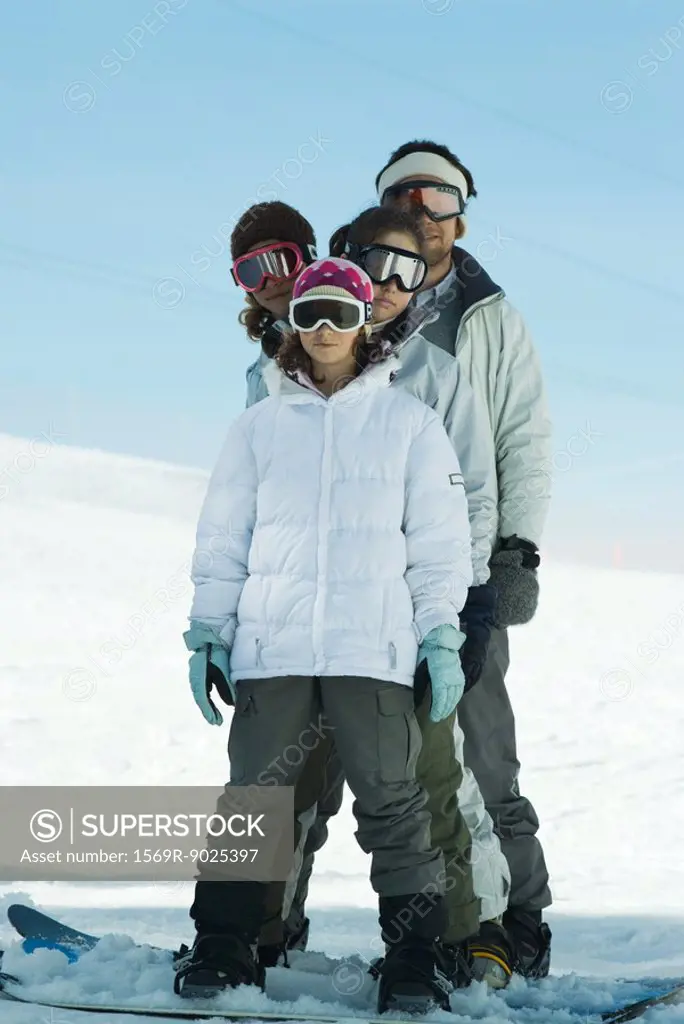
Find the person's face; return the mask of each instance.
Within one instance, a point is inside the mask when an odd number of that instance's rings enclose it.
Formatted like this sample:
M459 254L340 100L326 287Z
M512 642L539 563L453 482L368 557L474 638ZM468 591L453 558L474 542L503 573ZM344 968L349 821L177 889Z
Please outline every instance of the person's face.
M463 234L463 228L460 218L455 217L439 222L435 222L422 211L419 216L423 239L421 247L421 253L430 268L435 266L445 259L449 255L454 244ZM444 183L439 177L427 174L420 174L422 180ZM400 196L396 201L401 207L408 203L408 198ZM401 180L406 181L415 180L417 176L413 176Z
M373 318L376 323L381 323L398 316L406 309L414 294L400 290L395 279L391 280L382 284L373 283L374 298L373 305ZM399 231L386 231L379 234L373 240L373 244L387 245L413 252L420 255L420 249L415 238L410 234Z
M344 332L335 331L325 323L313 331L299 331L299 336L303 347L312 360L315 375L320 377L324 375L328 380L337 367L341 376L347 375L353 371L354 359L354 345L359 333L358 329Z
M269 312L276 319L286 319L288 315L290 302L296 277L281 279L273 279L269 277L259 291L251 293L259 305ZM251 247L248 252L285 241L281 239L267 239L257 243Z

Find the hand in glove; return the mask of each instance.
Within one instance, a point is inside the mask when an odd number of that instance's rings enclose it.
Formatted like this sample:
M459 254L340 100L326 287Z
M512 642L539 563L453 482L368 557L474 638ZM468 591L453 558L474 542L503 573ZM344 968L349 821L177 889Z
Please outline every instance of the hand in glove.
M494 627L494 617L497 595L496 590L490 583L469 587L465 605L460 616L461 626L467 637L461 649L460 656L465 678L465 692L469 691L479 680L485 665L492 627Z
M536 612L539 592L539 586L536 571L540 563L538 548L532 543L514 535L500 539L497 548L490 561L490 581L498 592L495 614L495 626L500 629L529 622Z
M441 625L428 633L419 648L418 663L426 660L431 682L432 698L430 716L431 721L438 722L448 717L455 708L463 695L465 682L459 651L465 639L464 634L451 625Z
M193 652L189 661L189 677L193 696L204 717L209 724L220 726L223 722L223 717L211 698L210 693L214 687L225 704L234 706L236 693L234 684L230 682L230 652L214 629L192 621L190 629L183 634L187 649Z

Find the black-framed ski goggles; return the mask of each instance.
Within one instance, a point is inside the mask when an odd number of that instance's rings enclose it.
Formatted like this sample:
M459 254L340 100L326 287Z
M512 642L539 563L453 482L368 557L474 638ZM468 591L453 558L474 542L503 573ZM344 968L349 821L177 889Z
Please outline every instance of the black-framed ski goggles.
M306 294L290 301L289 312L290 322L297 332L313 332L325 323L338 334L357 329L370 322L372 315L372 304L356 299L351 296L310 296Z
M414 292L422 286L428 271L427 263L420 254L393 246L376 243L361 245L350 243L347 247L349 259L363 268L374 283L382 285L394 279L402 292Z
M412 207L423 212L435 222L443 221L465 214L465 200L460 187L421 179L405 180L384 190L381 202L382 205L392 204L401 207Z

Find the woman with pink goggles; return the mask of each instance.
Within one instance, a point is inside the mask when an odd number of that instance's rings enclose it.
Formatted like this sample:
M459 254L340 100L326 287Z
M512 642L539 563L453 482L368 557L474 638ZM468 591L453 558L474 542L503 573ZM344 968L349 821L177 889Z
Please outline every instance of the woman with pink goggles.
M302 270L316 258L316 241L313 227L297 210L285 203L277 201L257 204L249 208L238 221L231 235L232 275L235 284L245 292L246 306L238 317L251 340L261 342L262 354L271 359L280 344L283 330L288 327L289 304L295 280Z

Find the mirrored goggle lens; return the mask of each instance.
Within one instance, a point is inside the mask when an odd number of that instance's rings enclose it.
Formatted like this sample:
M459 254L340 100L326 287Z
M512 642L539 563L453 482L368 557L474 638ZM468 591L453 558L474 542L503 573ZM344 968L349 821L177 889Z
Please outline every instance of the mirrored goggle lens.
M425 208L435 219L446 219L463 214L465 208L460 189L454 186L426 186L414 187L409 185L405 188L400 188L388 190L387 197L400 205L414 205Z
M363 314L359 306L336 299L313 298L299 303L292 308L292 318L294 326L299 330L308 331L314 330L319 321L327 320L337 329L341 331L352 330L361 326L364 321Z
M427 268L423 260L404 254L400 254L384 248L375 248L367 251L363 254L361 260L363 267L374 282L381 284L386 282L393 277L398 277L402 288L406 291L413 291L420 287L425 279Z
M246 258L235 266L235 274L241 286L246 289L253 290L258 288L267 275L273 278L280 279L288 278L294 274L298 264L298 255L292 248L280 248Z

